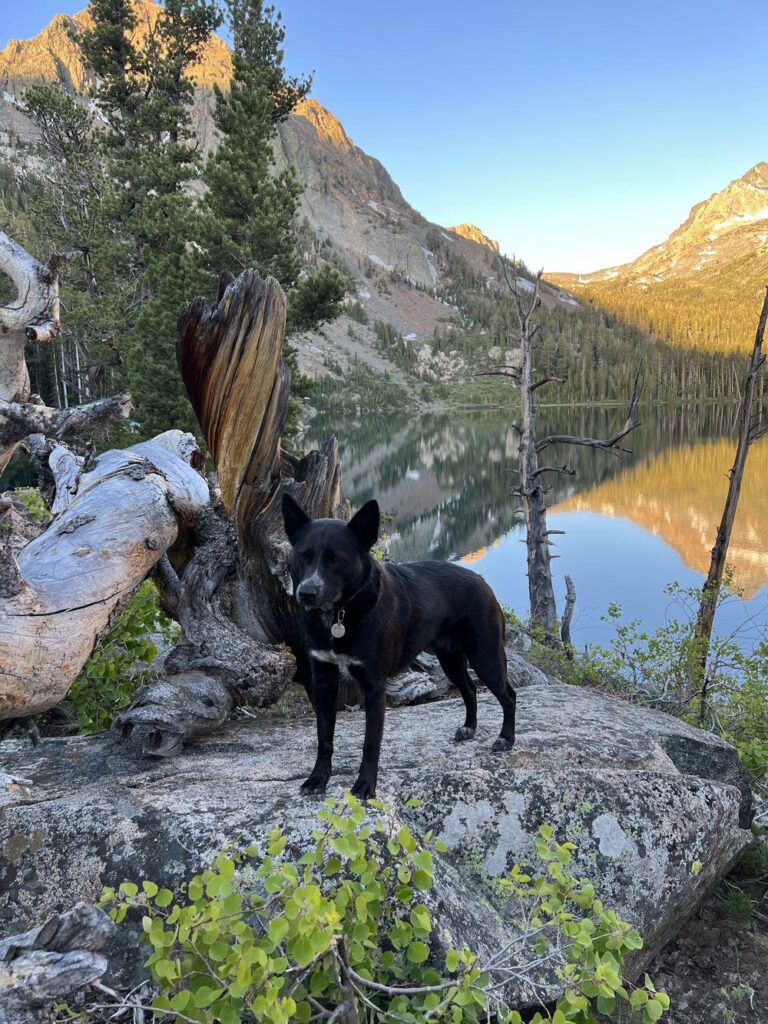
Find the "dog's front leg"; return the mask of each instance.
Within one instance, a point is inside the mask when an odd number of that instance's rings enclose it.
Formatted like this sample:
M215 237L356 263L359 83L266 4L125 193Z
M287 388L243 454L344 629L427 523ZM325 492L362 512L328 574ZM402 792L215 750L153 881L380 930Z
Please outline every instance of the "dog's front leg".
M375 796L381 743L383 734L386 699L386 688L383 680L367 677L362 685L365 704L365 735L362 760L357 780L351 790L353 796L365 800Z
M312 694L316 717L318 744L316 763L311 774L301 786L301 794L309 794L324 793L331 774L334 736L336 720L336 709L339 684L339 674L336 665L312 662Z

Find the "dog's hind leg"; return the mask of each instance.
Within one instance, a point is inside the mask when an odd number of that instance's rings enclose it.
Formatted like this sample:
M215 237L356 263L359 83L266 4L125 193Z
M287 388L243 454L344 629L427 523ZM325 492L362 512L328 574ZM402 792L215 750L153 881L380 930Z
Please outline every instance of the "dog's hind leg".
M477 706L476 687L467 670L467 658L464 652L455 648L450 648L433 644L433 649L446 676L460 691L465 704L466 711L464 725L458 728L455 734L456 741L464 741L474 737L477 723Z
M503 723L499 737L495 740L492 749L497 752L511 749L515 739L516 695L514 689L508 684L506 658L503 640L503 623L498 626L488 630L488 635L482 637L468 654L469 662L479 679L494 695L501 705L503 712Z

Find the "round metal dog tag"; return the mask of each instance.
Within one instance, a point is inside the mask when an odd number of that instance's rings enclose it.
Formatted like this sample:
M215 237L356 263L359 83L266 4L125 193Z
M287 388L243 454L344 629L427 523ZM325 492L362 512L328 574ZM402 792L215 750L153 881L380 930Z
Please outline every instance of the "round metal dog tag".
M338 621L334 622L331 628L331 633L334 638L339 639L345 637L346 630L342 622Z

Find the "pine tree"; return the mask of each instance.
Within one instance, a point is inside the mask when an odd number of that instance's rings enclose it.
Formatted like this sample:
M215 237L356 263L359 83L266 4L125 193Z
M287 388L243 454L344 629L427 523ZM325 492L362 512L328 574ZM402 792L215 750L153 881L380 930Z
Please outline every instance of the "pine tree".
M250 266L275 277L286 291L289 301L287 334L311 329L337 316L346 290L343 277L327 262L308 272L302 268L297 219L302 188L292 167L275 174L273 144L279 124L286 119L309 90L311 81L285 74L283 46L285 35L279 13L259 0L226 0L233 43L233 74L229 92L216 88L215 122L221 136L219 145L208 161L204 176L208 191L205 202L208 211L207 264L213 276L226 269L236 274ZM293 374L287 433L291 435L298 417L298 401L308 390L298 376L293 347L287 342L283 352Z
M72 265L62 281L62 299L67 311L60 346L35 346L29 358L33 389L55 405L80 403L118 390L126 385L124 361L115 338L115 327L126 322L129 299L125 285L127 269L123 240L115 233L110 217L112 182L105 172L92 112L56 85L31 86L24 95L25 112L38 128L37 155L42 159L42 171L35 165L24 181L28 215L34 230L34 241L30 241L31 251L78 250L82 258Z
M97 84L93 96L108 129L102 135L103 152L110 178L115 184L109 216L125 235L128 252L127 284L131 291L134 312L126 326L128 379L143 434L148 435L173 426L192 428L196 425L175 364L176 320L181 309L203 286L198 247L202 230L199 209L189 186L200 174L200 160L193 145L190 109L194 97L193 68L207 39L221 19L214 0L166 0L141 49L132 41L137 19L130 0L91 0L92 29L82 34L80 45L86 63Z
M211 217L209 260L214 273L224 268L235 273L252 266L277 278L287 292L297 283L300 267L295 224L302 189L292 169L274 175L272 143L279 125L309 91L310 81L286 76L283 66L284 31L278 14L258 0L226 0L233 41L233 72L229 93L216 87L215 124L221 134L221 142L209 159L204 176L209 189L206 201Z

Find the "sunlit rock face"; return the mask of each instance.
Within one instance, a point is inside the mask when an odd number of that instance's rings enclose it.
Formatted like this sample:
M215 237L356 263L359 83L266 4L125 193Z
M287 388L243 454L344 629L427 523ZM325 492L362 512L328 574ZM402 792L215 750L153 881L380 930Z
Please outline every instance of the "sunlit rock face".
M461 237L472 241L484 246L497 253L499 252L499 243L495 240L488 237L480 228L473 224L469 223L465 223L448 228L449 231Z
M81 94L92 84L84 66L76 39L79 32L92 28L92 21L87 7L73 16L56 15L38 35L28 40L11 40L0 53L0 83L13 94L20 94L26 84L34 82L60 82L71 92ZM232 68L231 55L226 43L218 36L212 35L202 50L201 56L194 69L194 81L201 87L228 86ZM144 49L148 37L155 27L162 8L149 0L132 0L137 23L131 39L137 49Z
M583 274L551 274L547 278L578 294L583 293L603 308L684 348L702 348L709 351L747 352L753 338L768 270L768 162L761 161L717 192L693 207L685 221L664 241L641 254L632 262Z
M592 880L605 903L641 930L646 946L631 966L638 972L676 931L750 841L750 796L736 751L718 739L671 718L582 688L535 684L518 692L518 739L513 751L499 755L490 749L500 725L500 710L492 696L481 694L477 739L457 745L452 736L463 715L463 702L454 699L387 712L379 793L419 838L431 831L445 842L448 852L436 857L431 903L436 924L435 961L441 964L446 943L467 944L486 957L508 945L518 933L514 907L496 881L516 863L533 867L538 826L551 823L558 839L576 843L574 874ZM81 899L96 900L103 886L147 878L175 889L232 838L262 846L271 827L283 827L294 850L307 846L319 804L297 792L315 757L315 722L308 705L285 718L270 714L228 725L219 735L200 739L179 757L159 762L140 758L99 736L43 740L36 749L19 740L4 745L3 769L19 779L0 818L0 936L17 930ZM330 792L337 797L354 779L360 757L363 721L359 713L340 714ZM137 981L145 954L126 923L110 954L112 975L122 984ZM514 987L509 996L515 1006L531 995ZM406 798L420 797L421 806L405 808Z
M556 512L587 511L607 516L627 518L651 533L660 537L678 553L688 567L703 575L708 571L711 553L722 514L728 483L727 473L733 461L735 441L728 439L717 439L668 449L555 506ZM764 541L768 534L768 439L756 444L750 451L740 497L740 504L729 549L728 562L734 569L734 586L748 598L768 583L768 550Z

